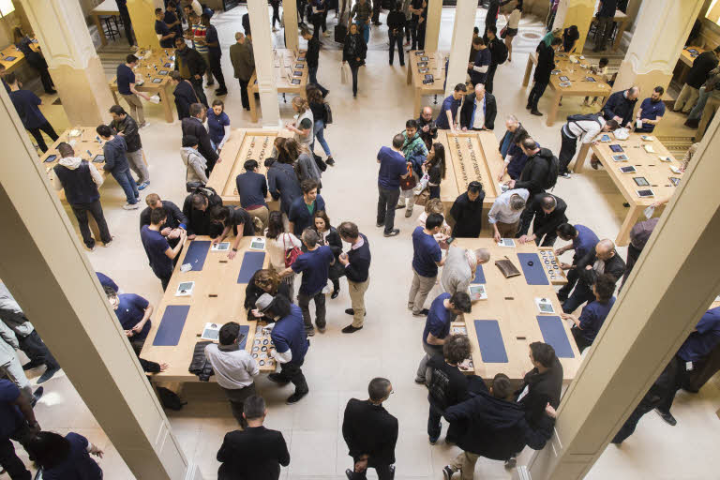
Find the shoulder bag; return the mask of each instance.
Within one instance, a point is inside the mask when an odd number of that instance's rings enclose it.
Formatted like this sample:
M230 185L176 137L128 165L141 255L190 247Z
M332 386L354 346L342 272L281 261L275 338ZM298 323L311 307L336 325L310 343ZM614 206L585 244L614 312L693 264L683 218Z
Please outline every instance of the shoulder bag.
M291 266L302 253L301 249L292 245L292 248L288 249L285 241L287 233L283 233L282 236L284 250L285 260L285 267L287 268L291 267Z

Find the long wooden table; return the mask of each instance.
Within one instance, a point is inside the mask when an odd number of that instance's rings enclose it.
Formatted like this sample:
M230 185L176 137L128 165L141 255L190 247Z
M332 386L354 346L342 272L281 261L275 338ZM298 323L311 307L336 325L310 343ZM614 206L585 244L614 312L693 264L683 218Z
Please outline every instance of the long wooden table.
M142 86L136 83L135 89L141 92L159 95L163 107L166 121L171 124L174 120L172 104L168 90L171 86L170 74L174 69L174 49L161 49L156 51L144 50L139 50L136 54L139 60L134 70L136 77L142 77L143 82ZM117 78L113 77L109 84L115 103L119 105L118 96Z
M419 115L423 96L430 95L444 95L445 72L444 65L444 55L438 52L422 51L416 51L414 50L407 53L408 66L407 69L407 85L413 85L414 91L414 109L410 117L415 118ZM426 75L431 75L433 81L425 84ZM424 64L422 67L418 64Z
M290 136L290 132L286 130L281 131L271 130L236 129L230 132L230 137L226 142L220 154L220 159L211 173L207 186L212 187L221 196L224 205L240 205L240 198L236 185L236 177L240 174L245 172L244 167L245 161L252 159L257 161L259 165L258 173L267 176L267 169L264 164L266 159L271 157L274 141L279 136ZM270 210L279 210L279 201L270 199L267 203Z
M288 93L298 95L306 99L306 89L308 81L308 68L304 53L302 50L297 58L293 51L285 49L273 50L274 73L277 92L284 95ZM257 101L254 94L259 93L259 85L257 81L257 72L254 72L249 81L248 99L250 104L250 111L252 120L255 124L258 120Z
M630 19L628 15L617 9L614 17L613 22L618 24L618 30L616 34L615 40L612 47L613 52L617 51L621 44L624 33L628 26ZM594 15L591 22L591 25L597 25L599 19Z
M589 148L595 154L630 206L626 218L622 224L615 243L620 246L629 244L629 233L632 228L639 220L645 208L656 202L667 199L675 193L676 188L670 179L671 177L681 179L684 174L671 171L670 166L680 168L682 162L676 160L673 156L654 135L646 135L653 140L648 141L641 139L644 135L632 133L627 140L616 140L611 133L612 142L594 144L590 147L584 145L581 149L575 162L574 171L577 173L582 172ZM640 198L637 191L651 189L654 193L654 197ZM635 177L644 177L650 185L641 187L634 181ZM631 166L636 168L636 173L622 173L619 168ZM624 151L617 154L611 150L610 145L620 145ZM614 161L613 156L623 154L628 157L628 161ZM649 153L645 150L645 146L651 146L655 153ZM668 158L670 161L661 161L660 157ZM655 215L659 215L660 209L656 209Z
M500 247L491 238L472 239L458 238L452 245L468 249L487 248L491 255L490 262L482 266L486 282L487 300L474 301L471 313L457 319L464 318L467 334L472 346L472 358L475 374L489 381L498 373L505 373L512 381L521 381L525 373L532 369L528 355L530 342L545 341L536 317L540 315L535 302L536 297L550 299L556 313L547 315L560 317L562 309L552 285L529 285L522 273L522 268L518 253L536 253L540 259L538 247L532 242L522 245L516 240L516 247ZM474 320L497 320L508 359L508 363L487 363L483 362L475 327ZM565 332L572 349L573 358L560 358L564 372L564 383L567 384L574 379L581 362L581 357L567 322L561 320ZM509 258L522 275L506 279L493 262L505 257Z
M250 243L253 237L246 237L241 240L237 255L233 260L229 260L226 253L208 251L202 270L183 272L180 269L185 260L190 244L194 241L211 241L210 237L200 236L193 241L187 240L164 296L152 315L152 325L141 353L140 357L152 361L169 364L168 370L155 375L156 379L166 382L196 382L199 378L188 371L192 358L195 344L203 339L200 338L206 323L224 324L231 321L250 326L245 349L252 353L257 327L264 322L248 321L244 305L246 284L236 283L245 253L250 251ZM154 346L153 343L166 310L170 306L182 306L190 306L178 344L174 346ZM195 281L194 290L192 296L179 297L175 295L180 282ZM261 372L270 372L275 370L275 363L263 358L266 364L260 367ZM266 253L263 268L267 267L269 258ZM211 376L209 381L215 381L215 376Z
M451 208L458 196L467 191L468 184L473 181L482 183L485 196L483 203L483 216L485 217L497 197L502 193L500 186L496 181L497 173L502 171L504 162L499 152L498 142L493 131L470 132L453 134L448 131L440 130L436 141L444 144L446 155L446 178L441 182L440 197L445 207L445 211L448 216ZM488 227L487 222L483 221L484 226ZM452 223L453 219L447 218Z
M549 87L554 93L552 105L547 117L547 126L553 126L563 97L574 96L579 97L594 96L606 98L611 94L611 87L602 76L593 74L590 70L590 65L582 55L570 55L563 53L555 54L556 73L551 76ZM533 52L529 55L523 82L523 88L528 86L533 67L537 62L537 53ZM570 85L566 85L565 78L569 81Z
M0 62L5 68L7 73L14 71L21 63L25 61L25 56L13 43L5 48L0 53ZM34 51L40 51L40 47L36 40L29 47Z
M115 0L105 0L95 7L90 13L96 26L102 45L104 46L108 44L104 31L100 16L120 16L119 9Z

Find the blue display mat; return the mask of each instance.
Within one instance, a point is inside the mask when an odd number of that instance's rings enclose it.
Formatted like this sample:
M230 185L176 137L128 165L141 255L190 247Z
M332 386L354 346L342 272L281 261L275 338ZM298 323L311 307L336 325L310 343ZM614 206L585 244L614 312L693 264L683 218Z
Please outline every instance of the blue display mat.
M239 333L245 335L244 339L240 342L239 347L240 351L246 348L247 341L249 333L249 325L240 325Z
M517 253L519 261L528 285L549 285L549 281L543 267L542 261L538 255L534 253ZM532 266L528 265L529 260L533 262Z
M501 332L499 328L499 324L497 320L475 320L474 325L483 363L508 363L508 358Z
M557 357L562 358L575 358L569 339L563 326L561 318L557 316L536 316L545 343L551 345L554 349Z
M482 265L478 265L477 268L475 277L471 284L484 284L487 282L486 281Z
M161 321L157 332L153 342L153 346L174 346L178 345L190 307L187 305L172 305L167 306Z
M192 265L192 271L201 271L208 253L211 243L210 241L192 241L185 256L184 263Z
M237 283L248 283L257 270L261 269L264 262L265 254L264 252L246 252L243 257L241 268L238 276Z

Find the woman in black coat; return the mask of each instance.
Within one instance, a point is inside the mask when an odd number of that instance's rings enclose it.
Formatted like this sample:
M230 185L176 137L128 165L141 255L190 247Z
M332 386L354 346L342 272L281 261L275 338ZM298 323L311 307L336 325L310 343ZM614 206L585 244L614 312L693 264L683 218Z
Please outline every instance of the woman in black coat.
M344 275L344 266L339 262L338 257L342 252L342 241L336 229L330 225L330 221L325 211L320 210L314 213L314 228L320 236L320 240L319 245L324 246L329 246L335 257L335 263L329 267L329 277L333 284L333 291L331 295L331 299L335 299L339 294L339 278Z
M353 23L350 27L344 43L342 61L344 65L347 61L349 63L352 74L353 84L353 96L356 97L357 93L358 71L360 66L364 65L366 56L367 48L363 37L358 31L357 25Z

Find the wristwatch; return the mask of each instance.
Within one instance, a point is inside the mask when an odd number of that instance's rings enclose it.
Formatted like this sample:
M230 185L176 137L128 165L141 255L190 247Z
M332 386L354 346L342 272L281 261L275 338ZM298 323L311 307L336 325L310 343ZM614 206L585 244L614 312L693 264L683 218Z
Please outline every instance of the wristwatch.
M236 248L232 248L233 253L234 252L237 252L239 250Z

